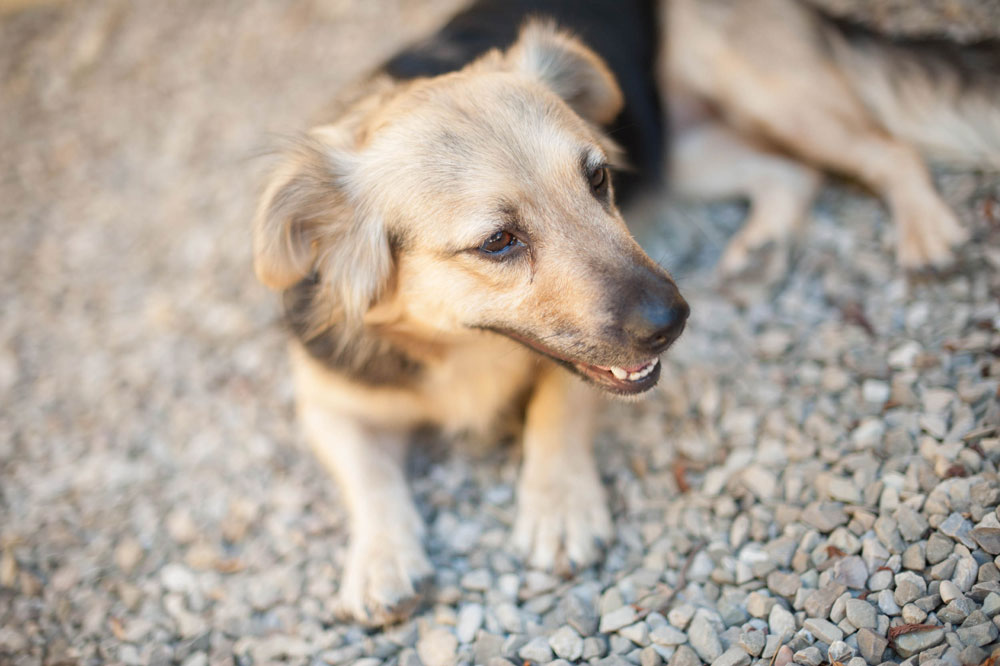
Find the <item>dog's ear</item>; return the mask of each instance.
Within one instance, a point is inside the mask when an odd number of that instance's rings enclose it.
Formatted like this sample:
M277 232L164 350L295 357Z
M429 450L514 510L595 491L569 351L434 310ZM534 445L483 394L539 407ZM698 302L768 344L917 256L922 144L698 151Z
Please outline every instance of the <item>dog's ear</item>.
M622 109L624 102L622 93L611 71L600 57L571 34L560 29L550 20L532 19L523 26L517 41L507 53L508 61L516 68L537 78L558 95L575 111L590 122L600 125L610 122Z
M381 292L391 276L392 260L387 233L382 219L351 194L351 174L357 160L355 155L335 145L341 142L336 131L320 128L290 149L284 162L273 175L259 203L253 230L254 267L258 279L266 286L279 290L289 288L313 273L328 293L333 305L348 323L357 323Z

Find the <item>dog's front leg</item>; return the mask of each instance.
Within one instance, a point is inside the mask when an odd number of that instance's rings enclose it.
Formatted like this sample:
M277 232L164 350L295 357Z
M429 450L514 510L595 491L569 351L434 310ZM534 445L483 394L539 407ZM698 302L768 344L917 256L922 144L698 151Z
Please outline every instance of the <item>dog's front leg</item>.
M351 540L337 604L337 614L371 625L382 625L401 619L410 613L417 603L419 583L433 571L420 543L425 529L408 491L404 471L404 461L407 435L371 428L352 418L331 412L326 406L302 401L300 405L300 415L306 435L319 459L338 481L350 514Z
M602 544L612 537L612 526L603 488L598 475L592 449L593 414L597 397L593 389L561 368L552 365L544 371L528 406L523 443L524 458L519 488L517 517L514 529L514 543L532 566L543 569L570 570L588 565L598 557Z

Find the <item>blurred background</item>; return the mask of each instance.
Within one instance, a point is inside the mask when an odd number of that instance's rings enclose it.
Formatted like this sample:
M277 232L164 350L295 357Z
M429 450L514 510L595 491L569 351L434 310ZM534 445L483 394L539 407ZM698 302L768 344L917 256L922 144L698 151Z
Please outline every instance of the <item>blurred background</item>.
M382 635L335 623L329 612L347 535L335 488L315 465L296 433L277 300L254 281L250 263L250 220L271 145L304 125L342 86L439 24L462 3L458 0L316 0L301 2L200 0L47 2L0 0L0 484L0 664L347 663L358 660L449 663L511 653L566 622L565 595L586 599L592 613L678 587L665 601L712 609L726 630L746 622L721 613L728 579L714 577L744 545L815 532L808 554L840 527L798 521L801 512L819 502L845 501L874 516L953 478L996 484L997 357L1000 179L994 174L936 171L942 194L977 236L958 273L914 286L894 268L892 232L880 203L858 188L838 181L823 191L792 273L743 307L718 294L711 268L745 212L739 202L686 207L660 198L648 206L650 253L674 269L694 308L691 329L670 359L661 386L646 402L609 408L599 448L620 534L605 565L570 582L524 574L506 551L517 462L516 449L455 455L431 448L414 463L415 493L432 530L428 545L438 571L434 595L417 619ZM960 41L999 36L998 3L985 0L809 0L893 34L938 36ZM599 636L600 655L639 659L647 645ZM702 578L683 574L699 544L721 543ZM846 479L858 488L858 497L829 495L830 479ZM766 574L733 586L737 608ZM684 653L675 647L645 653L650 664ZM973 441L975 456L943 446Z

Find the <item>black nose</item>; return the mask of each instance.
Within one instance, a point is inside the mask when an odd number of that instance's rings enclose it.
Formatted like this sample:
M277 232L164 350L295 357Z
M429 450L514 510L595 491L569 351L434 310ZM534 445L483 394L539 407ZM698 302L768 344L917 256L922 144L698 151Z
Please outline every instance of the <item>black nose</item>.
M672 283L656 289L644 292L629 312L625 324L625 329L633 345L651 354L659 354L678 338L682 332L690 312L689 306Z

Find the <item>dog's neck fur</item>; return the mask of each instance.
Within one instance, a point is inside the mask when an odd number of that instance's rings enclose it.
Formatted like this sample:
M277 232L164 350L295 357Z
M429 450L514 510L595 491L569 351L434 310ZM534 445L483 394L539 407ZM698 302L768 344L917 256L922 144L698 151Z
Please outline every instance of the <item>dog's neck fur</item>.
M285 319L292 332L302 343L311 356L329 369L342 373L350 379L369 386L402 385L416 383L423 371L423 363L412 354L373 328L364 326L354 330L340 322L330 320L317 323L314 318L317 311L326 311L321 302L324 296L319 276L314 273L283 293L283 300Z

